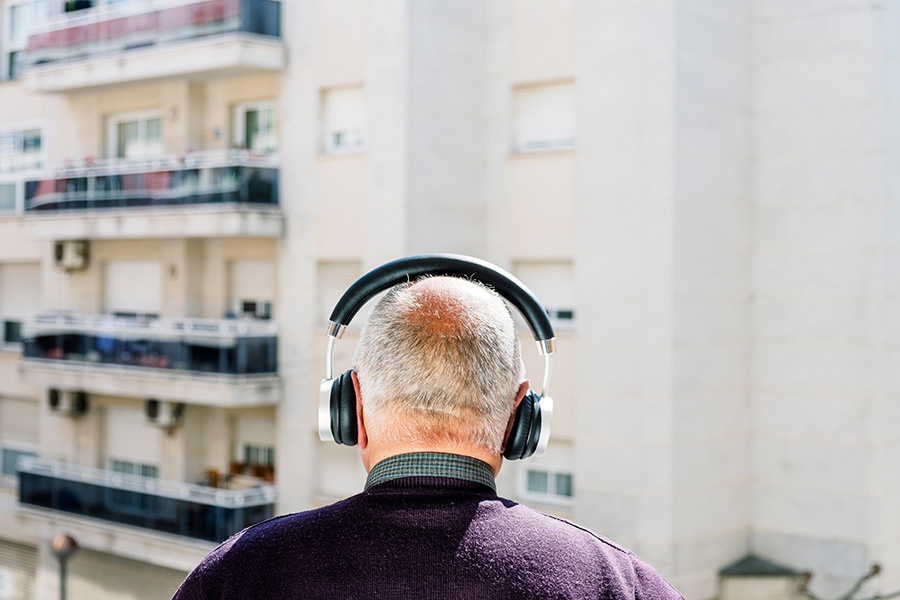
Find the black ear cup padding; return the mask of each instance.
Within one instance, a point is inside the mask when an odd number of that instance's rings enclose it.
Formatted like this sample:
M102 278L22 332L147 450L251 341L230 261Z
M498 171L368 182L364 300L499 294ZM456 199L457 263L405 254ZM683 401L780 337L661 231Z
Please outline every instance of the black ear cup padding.
M504 457L511 460L525 459L535 453L540 437L541 420L540 407L540 397L531 390L523 398L516 411L513 423L504 451Z
M330 401L331 417L331 431L336 443L351 446L356 445L358 441L358 433L356 409L356 397L350 369L337 377L332 384Z

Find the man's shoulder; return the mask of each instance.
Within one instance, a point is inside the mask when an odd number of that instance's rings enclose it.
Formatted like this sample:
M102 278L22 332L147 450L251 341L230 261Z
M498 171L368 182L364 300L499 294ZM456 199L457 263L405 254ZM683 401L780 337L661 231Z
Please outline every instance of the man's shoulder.
M511 520L517 522L511 531L527 532L526 542L535 551L547 557L553 557L551 561L562 561L570 567L578 567L589 570L593 567L597 572L616 573L624 587L632 588L636 598L678 599L683 597L649 563L626 547L583 526L569 520L542 512L520 504L509 503Z
M313 531L326 527L330 523L340 523L347 518L348 513L352 513L360 495L356 495L337 502L308 510L277 515L248 527L238 534L245 543L252 540L259 538L267 544L272 542L274 537L281 536L294 536L305 530Z

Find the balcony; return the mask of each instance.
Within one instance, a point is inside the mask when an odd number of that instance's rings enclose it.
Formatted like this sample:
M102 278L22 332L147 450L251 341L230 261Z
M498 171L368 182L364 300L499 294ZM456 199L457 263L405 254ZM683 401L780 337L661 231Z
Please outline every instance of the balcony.
M277 334L274 322L245 320L157 319L124 318L105 315L80 315L60 313L39 315L22 323L23 359L21 369L26 380L47 387L123 396L223 407L274 405L280 397L280 383L277 374Z
M270 157L253 155L244 151L192 153L183 157L162 157L157 159L88 161L82 166L66 165L45 175L28 178L25 182L25 227L29 234L46 239L107 239L253 236L258 237L279 237L282 231L282 216L279 206L279 170L277 161Z
M100 86L162 78L223 75L281 71L285 65L284 47L280 39L280 2L273 0L136 0L67 13L42 24L30 33L21 67L22 79L31 90L43 92L64 92Z
M20 505L54 510L90 518L213 542L220 542L244 528L274 516L275 492L272 486L262 485L240 490L221 489L144 477L32 458L22 458L18 464Z

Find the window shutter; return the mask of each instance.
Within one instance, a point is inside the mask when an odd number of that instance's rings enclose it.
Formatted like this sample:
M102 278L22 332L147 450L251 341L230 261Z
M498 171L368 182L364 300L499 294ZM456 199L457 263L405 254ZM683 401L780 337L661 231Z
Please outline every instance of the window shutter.
M235 425L236 449L237 457L238 461L243 459L242 451L244 445L248 445L264 447L275 447L275 425L273 421L265 419L238 419Z
M162 291L162 265L156 261L111 261L104 264L104 306L107 313L129 313L159 315L161 311Z
M0 441L7 442L17 442L27 444L38 444L38 423L39 413L38 408L39 404L35 401L3 397L0 401Z
M265 260L237 260L230 263L230 295L232 308L238 312L242 312L241 303L248 301L271 304L276 296L276 266L273 261Z
M0 317L13 317L20 318L37 311L41 305L40 282L40 265L23 263L19 264L8 263L0 265Z
M365 125L364 94L363 88L344 88L329 90L324 93L324 124L323 131L324 135L323 146L326 152L341 152L362 150Z
M106 454L108 460L114 459L146 465L155 465L159 463L161 429L146 423L142 408L116 407L106 407L106 424L105 428Z
M345 261L341 262L323 262L318 265L318 292L317 297L318 313L322 322L327 322L330 315L337 302L348 287L362 275L360 263L355 261ZM364 314L359 314L354 318L354 322L364 320Z
M37 580L37 548L0 540L0 599L33 598L35 593L33 582Z
M516 125L515 138L516 150L523 152L559 149L573 147L575 143L576 125L574 86L570 83L516 89L515 94L515 121Z
M513 272L537 297L548 311L553 319L569 320L574 317L575 300L573 267L571 261L524 261L514 264Z

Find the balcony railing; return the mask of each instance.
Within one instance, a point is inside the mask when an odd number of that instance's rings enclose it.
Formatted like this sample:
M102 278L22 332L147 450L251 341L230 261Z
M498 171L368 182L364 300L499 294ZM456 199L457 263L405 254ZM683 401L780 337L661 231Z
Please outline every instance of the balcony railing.
M105 315L78 315L60 313L38 315L22 324L23 357L29 359L112 367L117 366L157 370L182 371L204 374L236 375L277 374L277 337L275 324L269 321L180 319L150 319L128 318Z
M156 159L91 161L81 166L64 166L45 177L25 180L25 212L44 211L92 210L208 204L278 205L279 172L276 163L270 158L255 156L243 151L195 153L180 158L166 157Z
M243 528L274 516L275 491L272 486L262 485L242 490L228 490L144 477L32 458L21 458L18 465L19 479L19 499L21 504L61 511L87 517L215 542L220 542Z
M116 55L132 50L156 47L189 40L231 33L248 33L280 38L280 3L276 0L138 0L68 13L39 25L29 34L24 61L24 69L48 63L63 63L103 56Z

